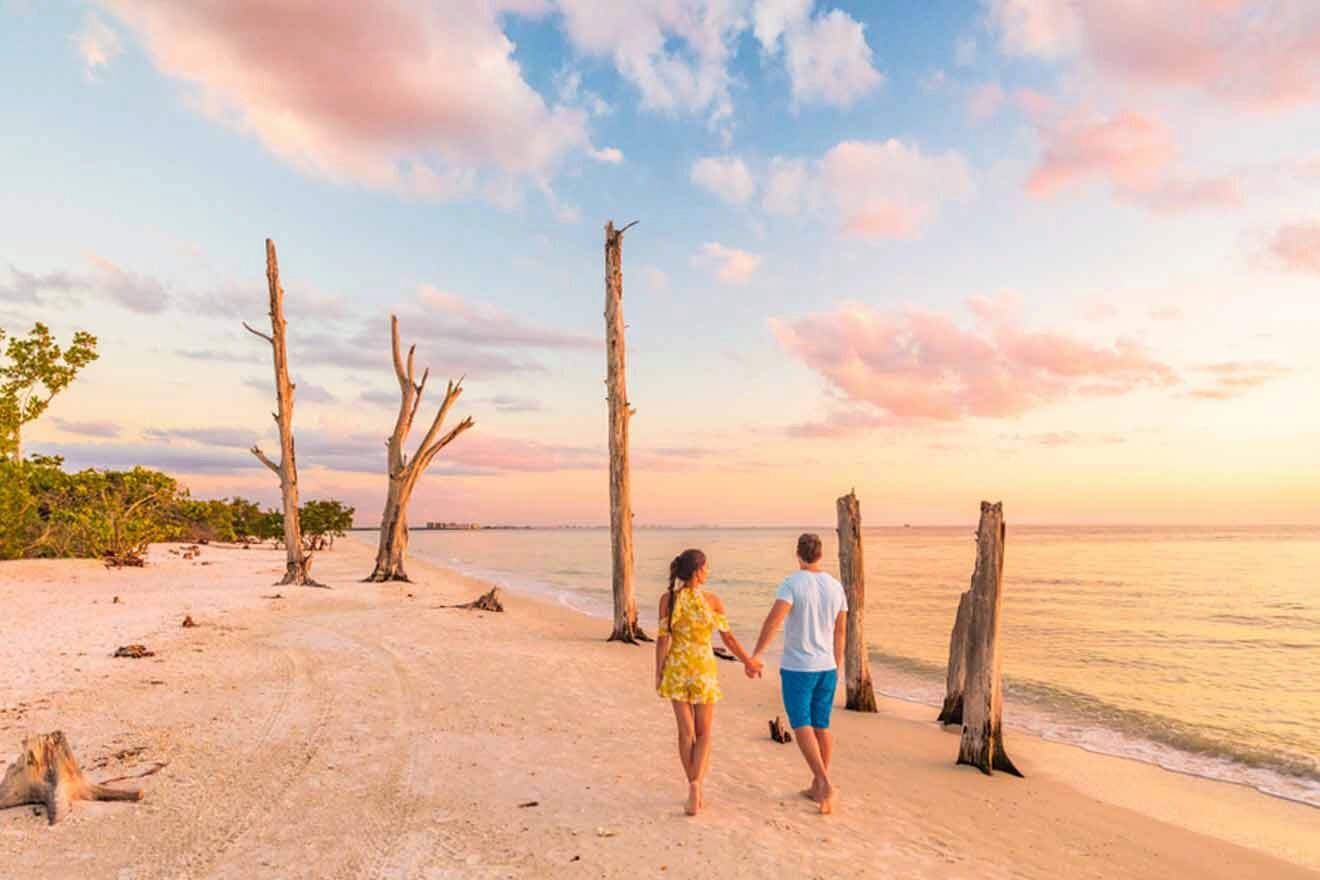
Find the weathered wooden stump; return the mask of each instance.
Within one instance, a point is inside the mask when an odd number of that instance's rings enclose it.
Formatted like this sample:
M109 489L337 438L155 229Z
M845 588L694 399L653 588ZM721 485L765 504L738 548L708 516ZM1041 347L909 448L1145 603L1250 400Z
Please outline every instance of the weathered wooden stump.
M845 643L845 661L846 709L875 713L877 708L870 672L868 651L864 634L865 590L860 505L854 490L836 500L840 572L848 603Z
M972 605L972 593L970 589L961 594L955 621L950 638L950 642L946 681L946 695L937 721L944 725L961 725L963 718L963 705L966 670L966 659L968 628L970 624Z
M492 589L471 602L452 605L442 607L485 611L492 612L500 612L504 611L499 595L499 587L493 587Z
M998 642L1000 628L1005 529L1001 503L982 502L977 537L977 558L971 586L972 604L967 640L965 687L963 706L963 726L957 763L975 766L988 776L995 769L1022 777L1005 752L1002 731L1002 700L1001 659Z
M123 801L139 801L143 793L136 789L117 789L93 783L86 779L62 731L27 737L17 760L9 767L0 783L0 809L27 804L40 804L44 806L50 824L55 824L67 816L74 800Z
M770 736L774 741L782 744L792 742L792 735L788 727L779 716L777 716L769 722Z

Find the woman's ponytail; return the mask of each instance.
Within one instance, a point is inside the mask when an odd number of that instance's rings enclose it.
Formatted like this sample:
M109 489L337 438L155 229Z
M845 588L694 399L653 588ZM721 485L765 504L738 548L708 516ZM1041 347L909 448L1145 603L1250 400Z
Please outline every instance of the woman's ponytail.
M671 625L676 600L675 585L677 581L689 582L706 563L707 559L704 553L698 549L687 549L672 560L670 566L668 593L669 597L669 621Z

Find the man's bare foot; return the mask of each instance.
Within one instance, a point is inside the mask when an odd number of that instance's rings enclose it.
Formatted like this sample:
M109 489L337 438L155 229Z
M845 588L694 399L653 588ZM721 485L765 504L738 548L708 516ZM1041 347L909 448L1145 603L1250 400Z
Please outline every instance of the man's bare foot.
M699 785L694 783L689 785L689 796L684 808L687 815L692 816L697 815L701 807L701 793Z
M828 815L833 812L837 791L830 783L826 783L818 799L819 811L821 815Z
M801 796L812 801L819 801L818 785L814 779L813 780L809 787L800 791Z

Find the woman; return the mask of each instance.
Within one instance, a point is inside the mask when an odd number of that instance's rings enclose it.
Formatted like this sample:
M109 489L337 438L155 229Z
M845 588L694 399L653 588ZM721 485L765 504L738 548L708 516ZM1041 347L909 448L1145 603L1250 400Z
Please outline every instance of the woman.
M725 645L750 669L760 663L752 660L730 631L721 600L715 594L701 590L709 575L705 553L697 549L687 549L671 562L668 592L661 597L659 608L659 632L656 644L655 680L657 693L671 701L677 722L680 759L690 787L684 812L695 816L703 806L702 784L708 769L715 703L722 697L715 660L710 643L712 632L718 630Z

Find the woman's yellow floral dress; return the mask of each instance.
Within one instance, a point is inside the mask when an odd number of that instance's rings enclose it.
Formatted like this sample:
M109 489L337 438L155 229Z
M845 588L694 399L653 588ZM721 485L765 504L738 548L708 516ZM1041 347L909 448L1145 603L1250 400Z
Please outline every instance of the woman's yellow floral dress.
M675 592L671 620L661 619L659 623L659 635L672 637L657 694L667 699L698 704L713 703L723 698L710 639L714 631L727 632L730 627L725 615L715 612L700 591L692 588L685 588Z

